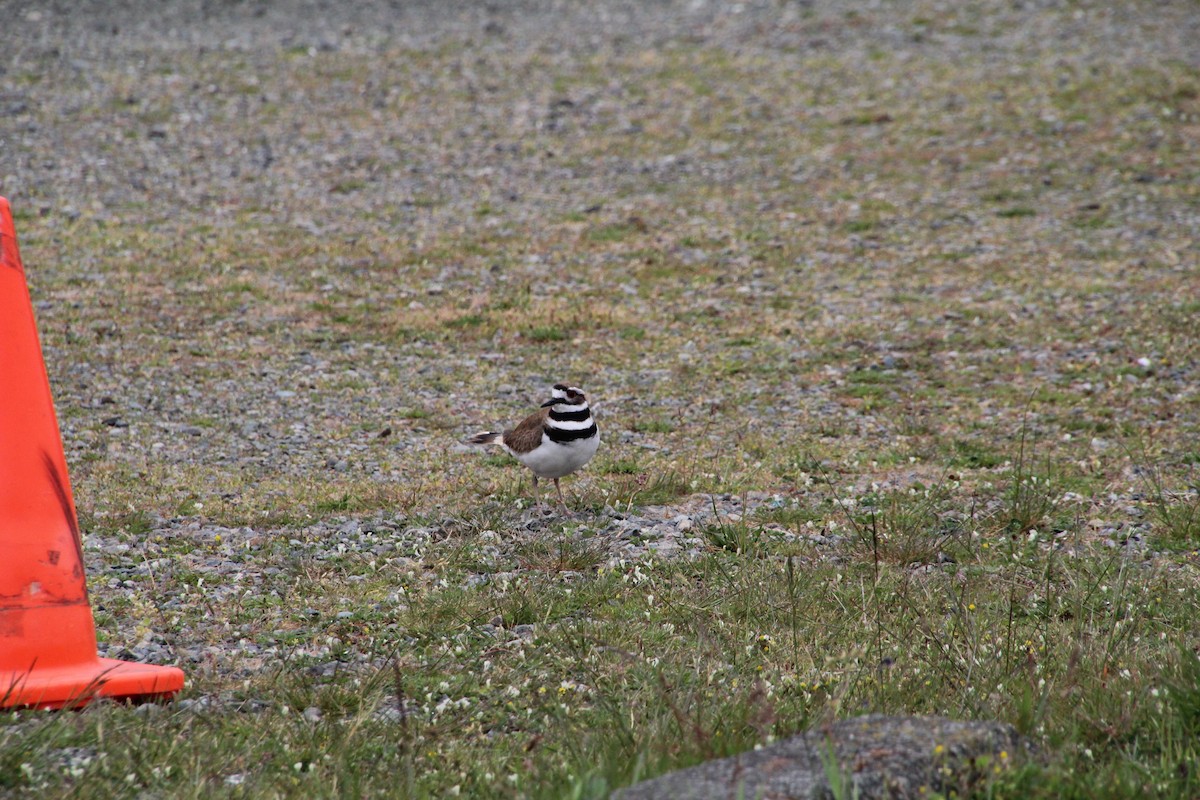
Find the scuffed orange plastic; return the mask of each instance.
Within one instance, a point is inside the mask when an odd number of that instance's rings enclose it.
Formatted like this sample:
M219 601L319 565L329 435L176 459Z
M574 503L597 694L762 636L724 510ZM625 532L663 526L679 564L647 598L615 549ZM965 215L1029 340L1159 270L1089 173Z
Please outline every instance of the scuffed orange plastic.
M80 534L64 454L9 202L0 196L0 707L78 707L97 697L145 700L170 698L183 687L184 675L181 669L98 658L92 610L87 595Z

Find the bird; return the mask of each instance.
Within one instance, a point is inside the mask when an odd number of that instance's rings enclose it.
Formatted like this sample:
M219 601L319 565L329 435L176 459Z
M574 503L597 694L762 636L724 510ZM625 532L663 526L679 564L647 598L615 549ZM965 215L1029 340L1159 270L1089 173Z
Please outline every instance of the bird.
M577 471L594 457L600 442L600 435L584 392L578 388L557 382L552 388L551 398L513 428L502 432L482 432L467 440L470 445L498 445L532 471L535 507L541 507L538 485L540 477L554 480L560 507L569 514L561 491L560 478Z

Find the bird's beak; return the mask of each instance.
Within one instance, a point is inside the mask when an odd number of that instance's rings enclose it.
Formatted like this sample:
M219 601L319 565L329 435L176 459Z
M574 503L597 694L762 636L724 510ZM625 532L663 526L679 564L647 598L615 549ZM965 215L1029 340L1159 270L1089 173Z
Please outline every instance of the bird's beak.
M553 398L541 404L542 409L543 408L551 407L560 402L560 400Z

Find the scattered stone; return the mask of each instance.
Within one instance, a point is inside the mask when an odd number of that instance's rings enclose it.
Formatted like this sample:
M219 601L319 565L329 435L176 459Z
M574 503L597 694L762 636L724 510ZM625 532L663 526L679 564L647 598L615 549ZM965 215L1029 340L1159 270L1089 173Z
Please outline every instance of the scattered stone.
M526 641L533 641L536 637L536 626L532 624L521 624L513 627L511 632L519 638Z
M937 717L894 717L871 715L820 726L791 738L731 757L719 759L642 782L613 794L614 800L725 800L730 797L767 798L774 800L809 800L815 798L854 797L862 800L943 796L952 791L967 797L997 767L1005 769L1029 757L1032 746L1009 725L994 722L960 721Z

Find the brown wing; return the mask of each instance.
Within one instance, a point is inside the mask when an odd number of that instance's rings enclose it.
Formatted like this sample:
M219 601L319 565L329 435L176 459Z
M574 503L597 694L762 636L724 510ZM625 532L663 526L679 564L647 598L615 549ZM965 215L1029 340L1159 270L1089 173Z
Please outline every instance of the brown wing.
M504 433L503 438L504 443L516 453L528 453L541 444L543 431L550 409L545 407L527 417L514 428Z

